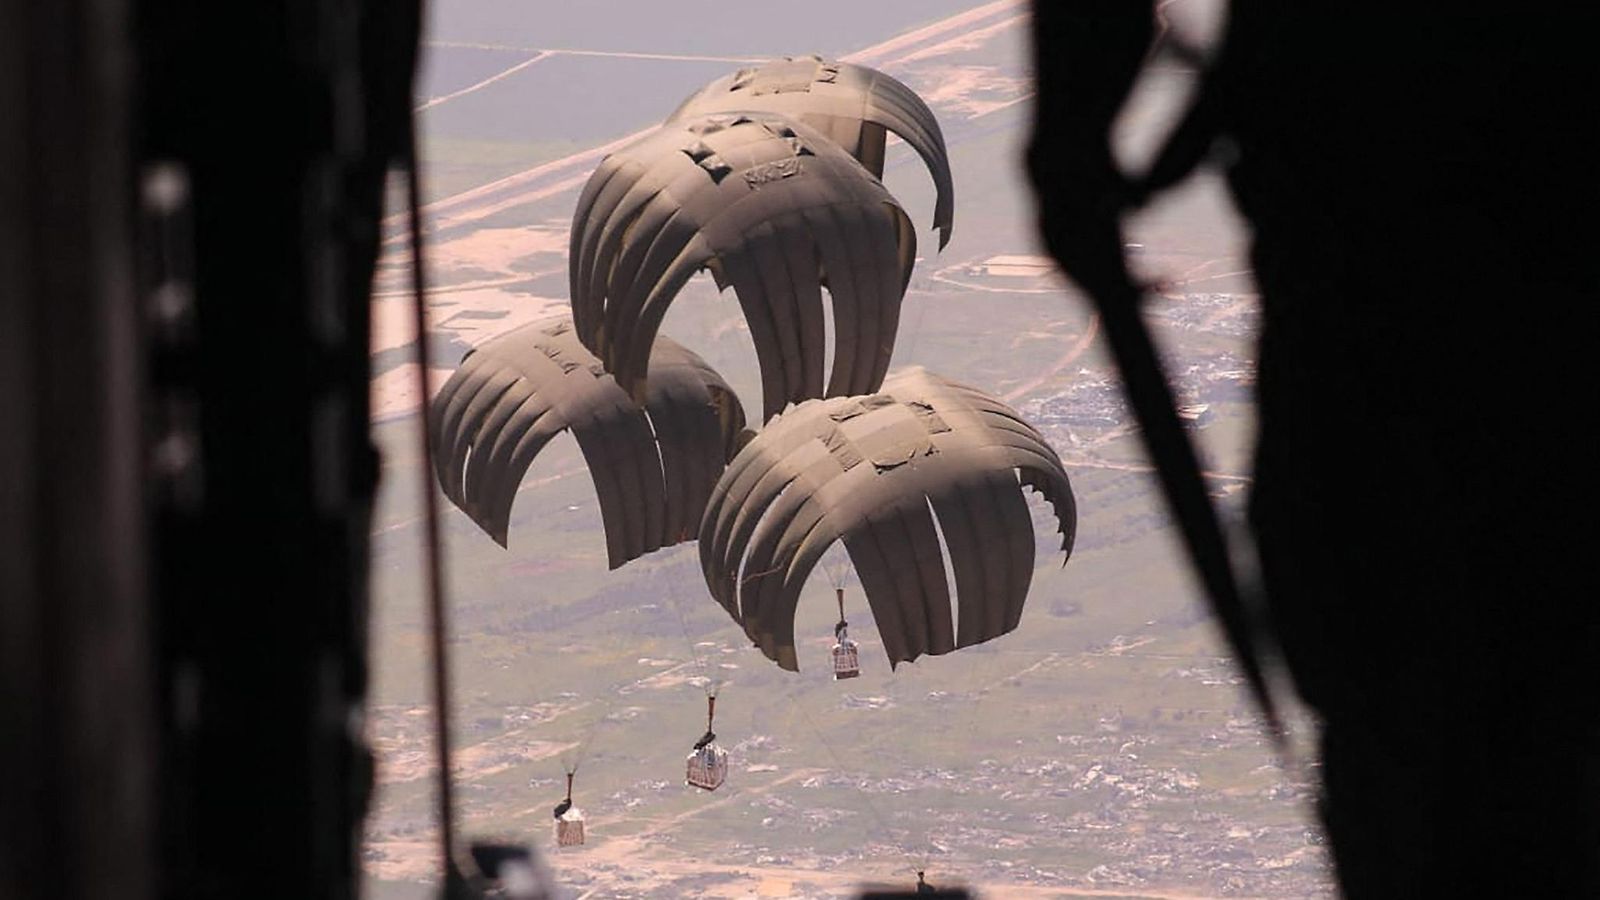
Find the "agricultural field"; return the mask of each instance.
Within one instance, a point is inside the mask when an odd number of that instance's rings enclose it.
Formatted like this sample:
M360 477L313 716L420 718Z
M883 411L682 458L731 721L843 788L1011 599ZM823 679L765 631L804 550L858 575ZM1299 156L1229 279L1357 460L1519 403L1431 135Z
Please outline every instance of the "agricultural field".
M526 475L503 550L454 507L445 506L459 816L465 833L535 844L572 897L836 897L865 884L910 884L921 867L933 884L965 883L987 897L1321 897L1332 893L1305 772L1286 772L1273 757L1206 613L1140 446L1089 305L1048 268L1018 272L988 261L1038 253L1020 161L1029 122L1024 3L955 0L809 4L785 23L773 14L727 15L725 4L604 2L562 6L447 0L437 5L423 98L429 162L430 343L441 381L471 345L565 307L566 230L578 189L606 148L661 119L685 94L746 58L818 50L881 67L923 94L940 118L951 152L957 203L954 239L941 254L931 229L932 181L906 146L891 143L884 180L919 225L920 258L903 310L895 366L920 365L1006 398L1042 430L1066 461L1080 509L1077 549L1064 567L1047 506L1034 498L1037 572L1020 628L986 645L889 669L863 597L843 566L820 566L800 604L801 673L785 673L767 661L704 590L695 544L666 549L609 572L594 492L574 440L559 437ZM378 792L363 854L369 899L429 897L436 863L422 558L420 441L403 231L395 220L374 300L374 433L385 460L372 567L374 697L367 728L378 757ZM1216 498L1235 516L1247 496L1256 308L1239 228L1216 176L1204 176L1134 225L1129 253L1159 288L1148 312L1180 396L1207 409L1195 426ZM754 353L734 299L701 275L679 296L662 329L722 371L755 416L760 399ZM734 759L728 783L711 795L683 785L684 754L704 729L707 687L718 687L716 731ZM1152 78L1125 129L1130 148L1148 145L1192 85L1192 74L1165 70ZM864 675L836 684L827 672L836 580L843 582ZM590 835L585 847L554 850L550 816L571 761Z

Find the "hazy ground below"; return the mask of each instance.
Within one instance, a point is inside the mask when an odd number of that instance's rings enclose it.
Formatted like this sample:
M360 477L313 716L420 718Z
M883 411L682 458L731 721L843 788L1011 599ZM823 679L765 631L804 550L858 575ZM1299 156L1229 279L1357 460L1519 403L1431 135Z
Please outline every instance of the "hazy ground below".
M985 646L889 670L859 590L850 592L852 628L863 645L864 677L835 684L825 672L834 613L830 580L820 569L800 606L801 674L771 666L704 591L693 544L662 551L608 573L595 498L574 442L563 437L542 454L523 484L505 551L451 507L445 517L455 682L458 802L465 832L537 844L574 897L843 896L861 882L908 882L923 864L933 882L966 882L990 896L1323 896L1331 892L1303 780L1286 776L1270 757L1181 558L1088 306L1049 275L998 274L983 264L997 254L1034 254L1030 202L1018 165L1029 117L1023 3L950 0L807 4L803 9L634 0L559 4L441 0L423 82L433 234L430 340L446 370L473 344L565 306L565 237L576 194L603 147L659 120L687 93L747 58L794 52L854 53L906 81L934 106L950 144L957 195L955 238L942 255L925 229L894 363L923 366L1007 398L1041 427L1068 463L1080 510L1078 551L1063 568L1045 507L1035 501L1039 566L1020 629ZM379 275L374 348L376 437L385 456L373 571L374 704L368 730L379 755L379 792L365 851L369 898L427 897L435 857L420 548L415 379L403 257L390 257ZM1167 284L1150 315L1181 392L1209 408L1199 434L1217 498L1237 512L1247 488L1255 304L1237 225L1215 178L1203 178L1136 224L1137 261ZM735 302L701 276L674 305L663 329L723 371L753 411L760 405L754 355ZM683 786L683 756L704 727L704 680L722 681L716 730L734 755L729 784L710 795ZM1193 84L1184 72L1157 74L1125 129L1132 144L1148 143ZM589 843L555 853L548 810L561 797L563 762L575 757ZM932 187L919 159L893 145L885 180L924 230L931 221Z

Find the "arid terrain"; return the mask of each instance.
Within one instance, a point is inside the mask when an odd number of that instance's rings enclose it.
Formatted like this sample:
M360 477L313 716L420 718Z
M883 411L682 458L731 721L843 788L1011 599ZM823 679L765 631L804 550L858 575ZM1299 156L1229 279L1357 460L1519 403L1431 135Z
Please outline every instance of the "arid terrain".
M514 509L507 551L446 505L460 818L465 832L535 844L571 897L844 897L864 884L910 884L921 867L933 884L965 883L986 897L1322 897L1332 892L1305 773L1285 772L1269 751L1183 560L1090 309L1036 253L1031 205L1019 164L1031 112L1025 50L1026 4L1013 0L896 0L877 4L815 3L795 19L706 3L514 4L500 0L440 0L421 99L427 136L430 342L438 387L468 347L566 306L566 235L577 192L600 157L651 127L694 88L751 58L820 51L885 69L923 94L940 118L951 152L957 199L954 238L942 254L930 229L934 189L918 157L896 142L889 148L885 180L919 225L920 257L904 307L895 365L921 365L1006 398L1045 432L1069 467L1080 510L1078 549L1063 568L1038 501L1038 567L1021 627L992 643L889 670L861 595L842 566L820 567L800 605L801 674L772 667L705 592L693 544L663 550L608 573L595 499L574 441L558 438L528 473ZM363 851L370 899L427 897L436 878L420 541L417 388L403 216L393 216L374 302L374 423L385 461L373 566L374 700L367 726L379 759L379 791ZM1256 305L1239 229L1216 176L1204 176L1134 224L1128 248L1142 273L1161 284L1148 315L1193 424L1218 501L1236 514L1247 492ZM760 399L753 351L735 303L701 275L673 306L662 330L707 358L752 405ZM733 756L728 784L710 795L683 785L683 756L705 727L705 688L719 685L716 731ZM1152 141L1192 86L1193 74L1166 68L1150 77L1123 134L1133 152ZM864 676L836 684L826 672L836 578L846 586ZM590 837L584 847L555 850L550 815L571 762Z

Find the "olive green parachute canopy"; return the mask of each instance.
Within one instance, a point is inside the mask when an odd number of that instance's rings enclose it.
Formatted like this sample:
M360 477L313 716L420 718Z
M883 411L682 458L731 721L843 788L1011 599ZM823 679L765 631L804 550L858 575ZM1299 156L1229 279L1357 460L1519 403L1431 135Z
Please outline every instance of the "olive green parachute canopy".
M937 192L934 225L940 232L940 250L948 243L953 224L953 183L946 146L936 117L919 96L903 83L873 68L808 56L779 58L717 79L686 100L669 118L668 122L705 114L754 111L780 113L819 130L864 164L875 176L882 177L887 131L896 134L917 152L930 170Z
M1075 502L1061 461L1046 440L1005 404L981 392L914 368L890 377L879 394L809 401L781 414L744 447L720 477L701 523L699 547L703 571L711 592L765 654L786 669L797 670L793 623L802 586L831 543L842 538L875 618L891 665L980 643L1017 627L1034 568L1033 520L1021 489L1030 486L1053 504L1065 553L1070 555L1076 528ZM960 624L954 628L939 534L943 534L955 580Z
M511 508L522 477L548 441L567 428L575 436L596 486L612 569L651 551L691 539L715 480L745 435L745 415L733 390L700 357L664 336L655 343L649 389L642 408L634 403L576 338L568 319L532 323L495 338L469 352L433 403L428 424L437 475L443 492L496 541L506 546Z
M834 357L826 395L862 394L877 389L887 372L915 254L915 234L904 211L878 181L834 143L808 127L769 113L701 117L677 122L604 159L583 190L574 218L569 259L573 316L578 335L631 395L639 397L646 378L644 363L669 304L696 271L710 269L720 290L733 286L750 329L762 376L765 419L794 402L824 396L825 328L822 287L829 288L834 323Z

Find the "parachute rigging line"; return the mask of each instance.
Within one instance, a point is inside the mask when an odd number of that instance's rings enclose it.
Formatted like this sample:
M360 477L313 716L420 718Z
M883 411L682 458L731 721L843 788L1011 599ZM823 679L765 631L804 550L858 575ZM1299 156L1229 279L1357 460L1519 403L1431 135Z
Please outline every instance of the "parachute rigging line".
M849 771L838 754L804 706L796 700L793 692L785 695L789 703L801 716L827 754L834 762L835 770L843 774ZM896 831L871 798L870 794L863 790L852 790L851 794L860 797L864 806L870 815L875 819L886 836ZM912 850L901 847L909 872L917 872L917 867L911 862L915 857ZM924 853L924 869L928 854ZM911 829L900 829L907 832Z
M715 698L723 685L723 679L712 675L710 664L700 651L699 646L690 633L686 618L672 591L667 591L666 596L679 622L681 631L692 658L700 674L701 686L709 698Z
M570 791L570 781L587 757L599 729L610 717L610 709L614 699L608 697L600 714L583 733L576 747L561 756L563 768L569 779L569 793Z
M411 281L417 342L420 454L424 500L424 563L426 572L435 739L437 762L437 816L440 832L441 871L448 882L459 877L454 866L455 839L449 708L450 695L446 604L440 534L438 492L433 477L433 448L428 434L430 352L427 325L425 264L422 231L419 146L416 117L409 116L405 161L412 264Z
M824 559L822 566L829 579L832 587L837 591L847 587L852 569L850 559L842 541L836 543L825 552Z
M964 708L953 713L945 712L941 717L955 726L955 733L971 736L979 749L988 738L990 730L983 727L982 714L986 711L992 712L997 704L990 700L996 689L1010 685L1013 679L1019 679L1036 671L1042 663L1059 655L1052 651L996 648L988 645L981 645L969 651L962 670L966 689L949 693L947 700L963 704ZM935 848L942 851L946 848L934 840L931 821L924 844L923 871L930 865ZM968 764L951 768L975 778L984 755L978 752L970 754ZM1018 655L1025 656L1029 662L1015 660ZM1008 711L1002 710L998 715L1005 716ZM1018 714L1018 720L1026 718Z

